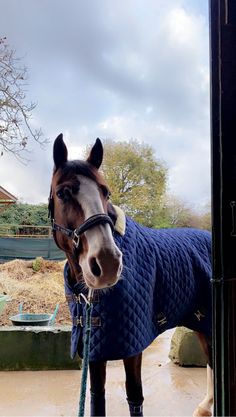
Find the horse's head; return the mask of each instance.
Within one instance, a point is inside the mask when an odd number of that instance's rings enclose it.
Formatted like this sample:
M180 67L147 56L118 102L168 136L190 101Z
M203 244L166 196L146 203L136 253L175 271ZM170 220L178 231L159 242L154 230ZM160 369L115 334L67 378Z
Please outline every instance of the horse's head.
M114 285L118 281L122 268L122 255L114 241L112 231L113 224L108 214L108 203L110 192L104 180L98 171L103 159L103 147L101 141L97 139L89 154L87 161L72 160L68 162L67 155L67 149L61 133L54 142L53 156L54 160L54 170L52 179L49 206L53 223L53 232L56 243L66 254L69 262L71 273L76 280L81 279L81 272L87 286L94 289L100 289Z

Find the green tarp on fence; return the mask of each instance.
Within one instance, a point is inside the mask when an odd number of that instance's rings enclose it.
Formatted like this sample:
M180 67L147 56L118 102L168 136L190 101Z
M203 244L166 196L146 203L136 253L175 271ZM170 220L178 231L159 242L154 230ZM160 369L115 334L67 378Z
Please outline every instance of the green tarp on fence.
M59 260L65 259L64 252L57 248L56 244L52 238L46 238L42 239L38 238L11 238L5 237L0 239L0 260L25 259L34 259L37 257L43 257L44 259Z

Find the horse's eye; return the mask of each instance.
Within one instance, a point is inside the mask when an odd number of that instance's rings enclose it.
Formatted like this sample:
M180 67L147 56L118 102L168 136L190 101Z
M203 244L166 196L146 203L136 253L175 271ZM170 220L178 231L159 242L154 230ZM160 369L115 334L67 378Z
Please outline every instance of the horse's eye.
M110 198L111 194L109 190L108 191L107 187L103 186L101 186L102 192L104 196L107 200Z
M62 200L63 198L64 200L64 195L65 197L64 192L63 190L60 190L56 192L57 197Z

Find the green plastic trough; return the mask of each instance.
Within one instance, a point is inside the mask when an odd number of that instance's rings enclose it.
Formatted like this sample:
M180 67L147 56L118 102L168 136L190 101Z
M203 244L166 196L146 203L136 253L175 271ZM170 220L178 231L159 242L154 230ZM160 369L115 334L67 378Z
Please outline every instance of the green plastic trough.
M15 326L46 326L50 325L50 322L52 318L52 314L42 314L26 313L22 313L14 316L10 317L10 319Z
M10 317L10 321L11 320L13 325L18 326L51 326L54 324L57 313L59 308L59 304L57 304L53 314L39 313L41 314L33 313L23 313L22 311L23 307L23 303L21 303L19 307L19 314Z
M6 303L6 302L10 300L8 296L3 294L0 294L0 314L2 313L5 307Z

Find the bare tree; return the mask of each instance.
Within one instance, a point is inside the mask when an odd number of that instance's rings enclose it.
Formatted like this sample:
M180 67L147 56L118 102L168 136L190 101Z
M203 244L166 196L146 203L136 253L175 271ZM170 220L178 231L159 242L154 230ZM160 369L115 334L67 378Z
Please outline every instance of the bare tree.
M12 153L18 157L21 157L21 153L27 146L30 139L32 139L41 144L48 142L43 137L41 129L34 129L30 122L32 115L32 111L36 108L36 103L26 103L27 68L21 65L21 58L16 57L15 50L12 50L7 43L5 37L0 39L0 152L2 156L4 152Z

